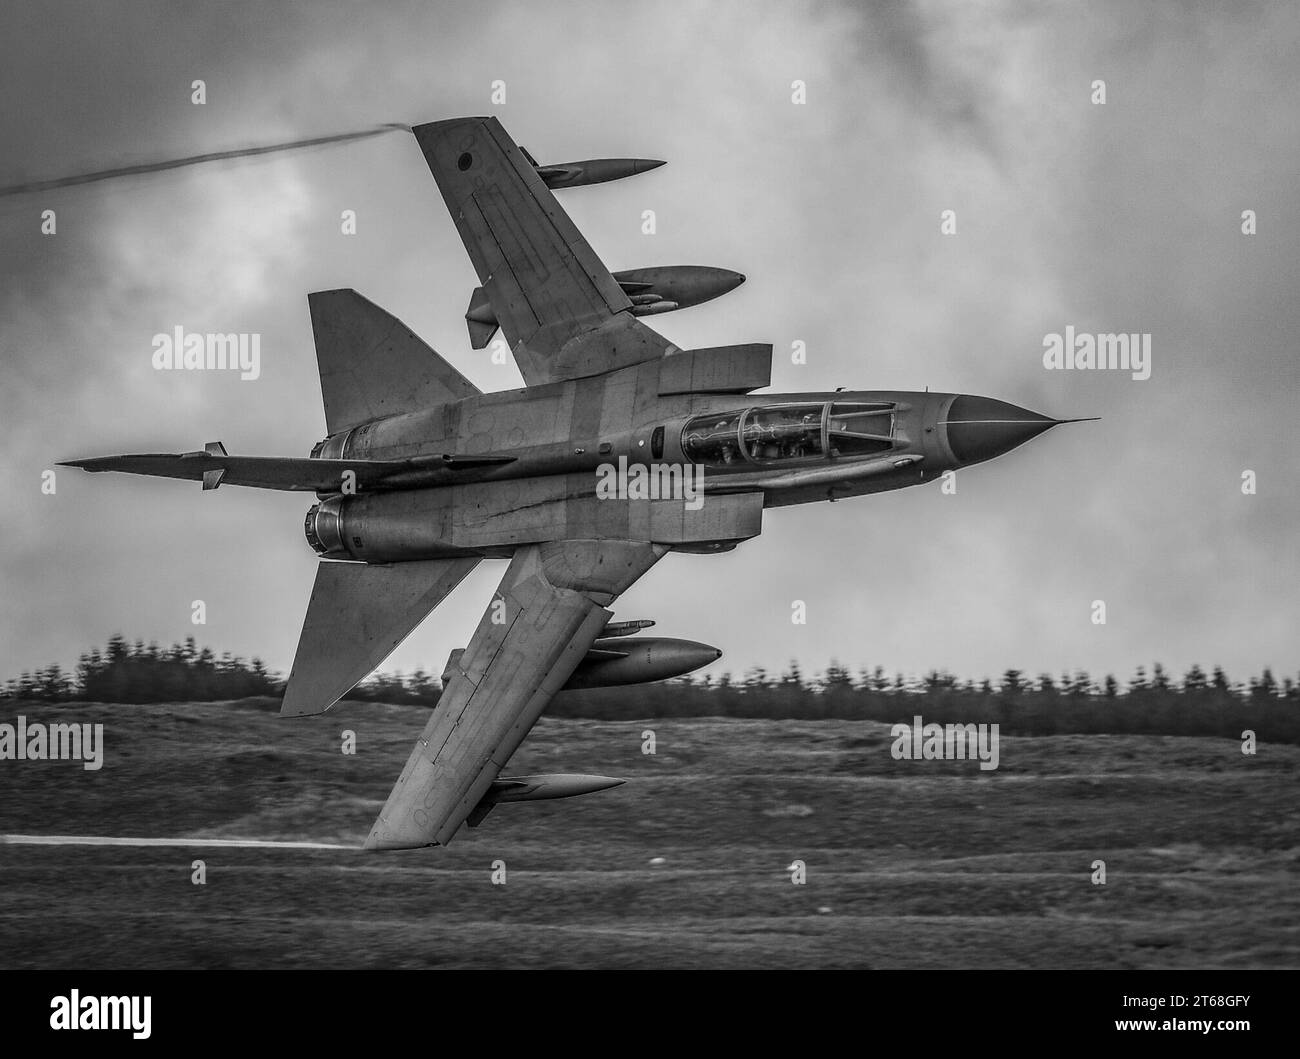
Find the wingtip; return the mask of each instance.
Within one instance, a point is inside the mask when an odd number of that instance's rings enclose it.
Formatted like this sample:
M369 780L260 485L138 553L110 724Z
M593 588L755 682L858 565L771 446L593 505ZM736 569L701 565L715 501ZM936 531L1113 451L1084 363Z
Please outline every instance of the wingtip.
M434 841L427 841L421 836L415 839L399 837L389 832L382 833L379 826L375 825L369 834L362 848L366 851L373 852L380 852L397 850L429 848L441 844Z
M436 130L444 130L467 124L484 124L497 120L489 115L470 115L413 124L409 128L412 133L418 137L431 134Z
M299 708L286 708L283 704L278 715L283 718L292 718L318 716L322 715L325 711L317 709Z
M309 700L303 700L286 693L282 701L279 713L280 717L293 717L316 716L322 715L329 711L337 700L324 706Z

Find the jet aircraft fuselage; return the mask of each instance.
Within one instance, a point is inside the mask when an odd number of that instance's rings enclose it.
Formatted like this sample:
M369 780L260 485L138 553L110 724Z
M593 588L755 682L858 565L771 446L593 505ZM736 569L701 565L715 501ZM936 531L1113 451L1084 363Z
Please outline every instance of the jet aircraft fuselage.
M596 520L598 472L612 466L667 467L698 475L705 495L721 497L745 491L761 495L763 509L838 499L920 484L1003 453L1058 422L1001 401L956 394L908 391L843 391L782 394L658 394L660 366L652 363L593 378L468 397L456 402L373 421L328 437L312 453L319 459L397 461L445 452L509 459L470 471L449 472L445 487L348 496L335 491L307 517L308 539L324 557L374 562L510 553L517 544L571 536L573 507L584 504ZM710 550L721 550L750 535L740 531L732 538L709 537ZM731 347L701 352L725 359ZM706 542L681 539L682 548ZM503 494L505 481L518 484Z
M485 394L395 317L349 287L308 295L327 435L306 458L229 455L220 441L191 452L133 454L68 461L89 471L120 471L200 482L207 493L226 485L317 493L304 527L320 559L280 711L285 717L324 713L378 666L485 557L509 559L501 581L465 648L453 650L442 673L443 691L365 842L369 849L406 849L450 842L462 825L477 826L498 803L585 795L620 783L602 775L501 775L514 752L557 693L661 679L691 671L718 658L718 649L700 642L633 635L653 621L614 621L613 602L670 551L721 552L761 533L764 509L914 486L1001 454L1060 422L1005 402L967 395L908 391L757 393L771 385L772 346L758 343L683 350L641 319L712 300L744 282L743 274L710 266L661 266L610 273L551 192L621 178L662 165L654 159L603 159L541 166L492 118L471 116L411 128L479 280L465 315L472 347L483 348L499 328L526 386Z

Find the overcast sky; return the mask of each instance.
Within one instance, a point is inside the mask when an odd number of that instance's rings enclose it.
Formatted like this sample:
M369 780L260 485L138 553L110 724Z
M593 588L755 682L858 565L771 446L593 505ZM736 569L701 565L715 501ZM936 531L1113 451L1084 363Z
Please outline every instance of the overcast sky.
M0 10L0 185L277 140L490 112L542 162L598 156L659 157L669 166L626 181L560 193L561 201L609 268L700 263L744 271L749 282L717 302L650 321L681 348L761 340L776 345L772 392L846 388L927 388L993 396L1061 417L1101 415L1103 421L1058 428L996 462L961 473L956 496L931 487L766 513L763 534L725 557L670 555L616 605L619 618L655 618L659 634L710 641L725 652L716 669L870 664L914 674L941 667L974 679L1015 669L1130 674L1138 664L1221 664L1238 680L1266 666L1294 675L1300 625L1297 385L1300 129L1300 10L1291 4L706 3L6 4ZM396 314L485 391L520 386L519 374L470 349L462 317L475 276L413 138L401 133L346 145L0 199L4 547L0 554L0 679L77 654L114 633L167 643L187 637L288 671L317 561L301 533L309 496L59 470L55 495L41 494L41 474L60 460L121 452L184 451L220 439L233 454L305 455L324 432L306 293L349 286ZM175 328L262 334L261 378L153 371L151 337ZM387 663L439 672L450 648L465 644L505 566L486 561ZM1152 333L1152 376L1043 370L1043 337L1065 329ZM791 601L807 602L808 624L791 625ZM207 626L189 623L194 599L207 603ZM641 235L642 210L656 210L658 233ZM357 235L339 232L344 209L357 211ZM944 209L956 210L957 234L939 234ZM1245 209L1257 211L1258 235L1241 234ZM191 82L206 81L207 104L191 104ZM45 209L56 211L57 235L40 234ZM1257 495L1242 495L1242 471L1257 473ZM792 342L807 343L807 365L791 364ZM794 80L807 82L806 105L790 102ZM1106 104L1091 103L1093 81L1105 80ZM505 105L490 102L494 80L506 82ZM1090 620L1097 599L1108 606L1104 627Z

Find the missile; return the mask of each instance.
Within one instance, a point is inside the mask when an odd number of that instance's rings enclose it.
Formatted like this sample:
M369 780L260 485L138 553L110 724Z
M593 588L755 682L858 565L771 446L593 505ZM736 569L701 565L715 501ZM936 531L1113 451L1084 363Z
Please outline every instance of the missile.
M625 783L623 779L595 775L573 774L540 774L516 777L503 777L493 782L487 796L495 803L555 799L579 796L611 788Z
M634 306L632 310L634 316L647 316L674 311L680 307L679 303L656 298L652 301Z
M722 652L713 646L681 639L617 637L597 640L564 686L563 690L575 690L652 682L685 674L717 660Z
M721 657L722 652L715 647L689 640L645 637L633 638L630 634L655 623L646 619L637 622L610 623L585 656L562 690L575 690L659 681L684 674L709 664ZM440 680L444 688L457 672L464 649L454 649L450 654Z
M551 190L597 184L625 178L655 169L665 164L663 160L649 159L617 158L591 159L579 161L540 165L525 151L525 155L547 187Z
M655 621L646 619L607 623L600 635L601 638L628 636L643 629L655 626Z
M684 265L680 266L657 266L616 272L611 274L632 303L631 313L637 316L653 315L691 307L714 299L733 290L745 281L745 275L722 267ZM484 289L480 287L474 290L465 316L473 349L485 348L499 325L495 312Z
M639 298L652 294L660 301L674 302L674 308L688 308L714 299L733 290L746 281L744 274L728 269L709 266L680 265L639 268L613 273L613 277L636 306Z
M477 827L496 804L500 803L567 798L601 791L623 784L625 780L604 776L576 774L540 774L515 777L503 777L494 781L487 792L465 820L470 827Z

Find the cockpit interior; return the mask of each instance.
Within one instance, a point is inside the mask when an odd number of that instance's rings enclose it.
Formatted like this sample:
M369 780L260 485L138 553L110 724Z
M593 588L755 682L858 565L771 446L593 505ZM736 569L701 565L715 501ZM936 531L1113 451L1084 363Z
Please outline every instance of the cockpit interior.
M836 402L770 405L698 415L687 422L682 433L682 450L691 462L718 467L733 466L739 463L769 464L775 462L863 456L887 451L894 446L894 405Z

